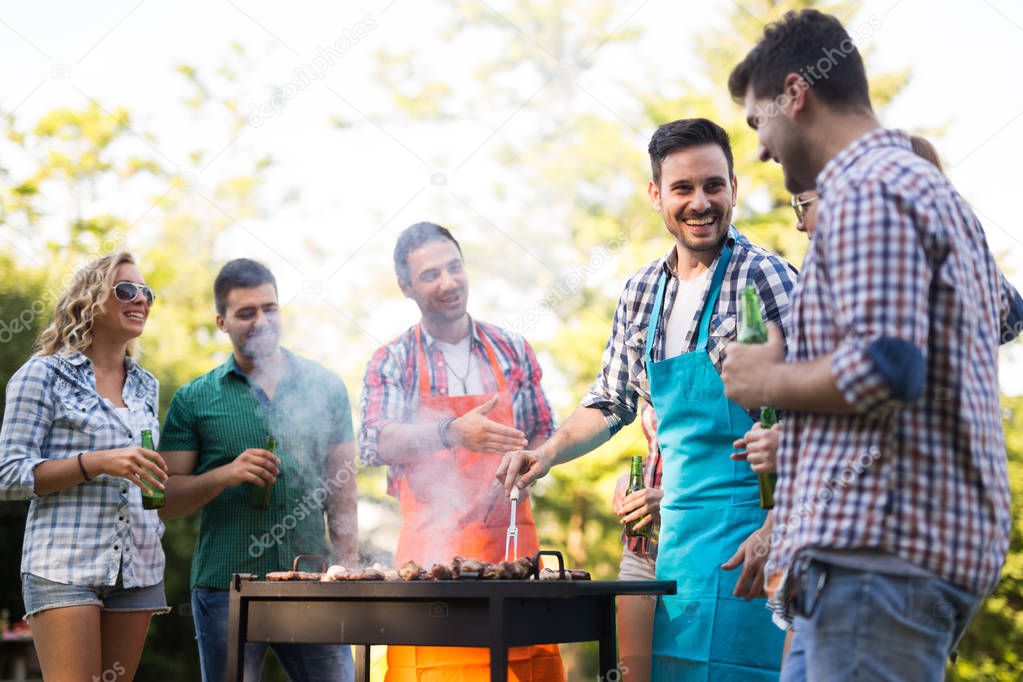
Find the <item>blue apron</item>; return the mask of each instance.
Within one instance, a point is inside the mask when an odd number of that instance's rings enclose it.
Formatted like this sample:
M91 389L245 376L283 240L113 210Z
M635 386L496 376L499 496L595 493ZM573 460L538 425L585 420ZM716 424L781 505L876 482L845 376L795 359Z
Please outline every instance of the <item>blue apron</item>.
M645 357L652 401L658 420L658 441L662 454L664 498L661 503L661 528L656 570L658 580L677 580L677 595L660 598L656 607L653 640L652 681L755 682L779 679L784 633L773 624L765 599L747 601L731 596L742 567L726 572L720 567L764 521L767 512L759 507L757 479L747 462L731 460L732 442L746 433L753 423L746 411L725 396L723 383L706 350L710 324L732 249L726 244L719 259L701 315L695 350L655 363L651 361L651 348L662 313L666 274L661 273L646 339Z

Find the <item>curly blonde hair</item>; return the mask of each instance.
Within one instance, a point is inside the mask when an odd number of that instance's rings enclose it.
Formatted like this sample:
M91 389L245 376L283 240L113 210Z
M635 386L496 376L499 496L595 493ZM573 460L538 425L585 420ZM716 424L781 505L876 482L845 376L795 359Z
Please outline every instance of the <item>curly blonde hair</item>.
M52 321L39 336L36 355L70 354L84 351L92 345L92 327L95 316L110 297L117 268L123 264L136 264L133 255L126 250L101 257L90 262L76 272L69 286L57 302ZM135 341L128 343L127 355L133 355Z

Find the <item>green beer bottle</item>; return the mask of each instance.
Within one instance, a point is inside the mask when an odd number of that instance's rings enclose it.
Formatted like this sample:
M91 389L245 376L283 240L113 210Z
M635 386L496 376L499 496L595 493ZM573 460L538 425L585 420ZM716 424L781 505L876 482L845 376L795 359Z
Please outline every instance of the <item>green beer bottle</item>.
M629 486L626 491L626 496L634 492L641 490L645 488L643 473L643 458L640 456L633 456L631 462ZM627 537L650 537L652 533L652 523L638 529L633 528L639 519L626 524L625 533Z
M264 481L264 486L260 487L253 484L250 497L250 506L255 509L260 510L269 510L274 484L269 482ZM270 452L275 453L277 445L276 438L272 435L267 435L264 448Z
M153 487L148 481L142 481L145 487L142 491L142 505L144 509L149 510L161 508L165 506L166 499L164 491L158 488ZM151 429L141 430L141 447L150 450L155 450L153 438Z
M747 344L761 344L766 343L768 338L767 329L761 315L759 298L754 286L750 285L742 289L737 342ZM774 505L774 491L777 479L776 472L758 474L760 506L765 509L771 509ZM770 406L763 406L760 411L760 424L762 428L769 429L777 422L777 416L774 408Z

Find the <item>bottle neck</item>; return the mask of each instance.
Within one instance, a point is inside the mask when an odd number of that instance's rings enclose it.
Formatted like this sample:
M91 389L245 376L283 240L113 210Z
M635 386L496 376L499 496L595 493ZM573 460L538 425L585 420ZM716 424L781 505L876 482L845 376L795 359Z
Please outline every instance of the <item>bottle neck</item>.
M642 458L634 457L631 464L630 475L630 482L640 481L641 482L643 478L643 467Z

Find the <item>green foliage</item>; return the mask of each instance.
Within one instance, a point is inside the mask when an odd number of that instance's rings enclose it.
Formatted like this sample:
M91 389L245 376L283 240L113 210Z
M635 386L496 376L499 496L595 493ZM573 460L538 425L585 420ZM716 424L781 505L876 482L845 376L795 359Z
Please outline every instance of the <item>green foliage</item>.
M18 269L9 253L2 252L0 319L14 319L25 310L44 310L47 318L74 271L86 261L116 250L132 250L158 298L140 346L140 362L160 379L162 413L179 386L215 366L229 347L216 340L211 280L220 265L216 256L221 238L240 219L257 213L256 197L268 160L235 160L221 177L204 175L210 186L192 187L208 150L193 150L189 156L194 165L186 170L171 166L148 134L141 139L125 109L106 110L94 101L82 109L61 108L48 113L26 131L9 122L4 153L21 156L29 173L22 179L0 172L0 227L26 235L22 255L39 265ZM163 541L166 557L165 587L173 613L154 619L146 652L136 680L199 679L198 660L189 605L189 570L199 519L195 516L168 523ZM36 314L31 327L0 347L0 378L4 382L26 359L44 318ZM199 111L233 111L230 104L208 93L229 91L229 82L207 86L194 69L184 68L180 71L193 86L189 101ZM113 194L123 193L130 182L150 203L141 219L91 210ZM13 503L0 506L0 530L4 547L17 557L27 504ZM32 233L41 215L67 216L67 231L42 245ZM4 583L16 592L20 586L16 562L4 561ZM245 122L240 112L226 119L231 135ZM279 669L267 679L281 679Z
M979 612L967 630L959 647L959 661L951 670L950 679L968 681L1014 682L1023 678L1023 396L1003 399L1004 423L1006 438L1008 472L1012 497L1012 527L1009 553L1002 571L1001 580L994 593L983 603Z
M40 303L44 300L44 287L39 273L20 266L9 254L0 252L0 362L0 394L5 399L0 404L0 422L2 422L8 380L32 353L36 337L48 320L50 312ZM21 548L28 504L20 502L0 502L0 547L5 548L5 560L0 562L0 610L7 609L15 619L24 613L20 588L20 552L13 551Z

